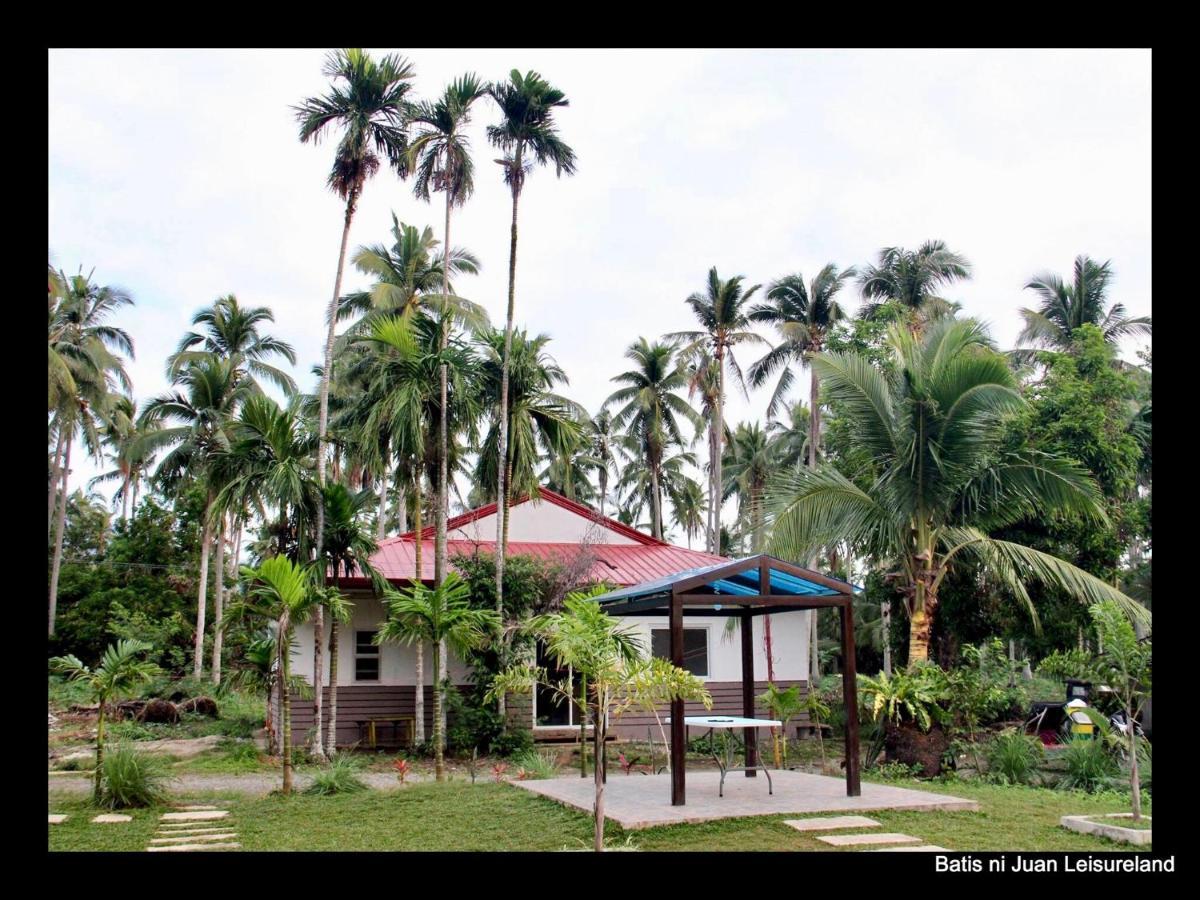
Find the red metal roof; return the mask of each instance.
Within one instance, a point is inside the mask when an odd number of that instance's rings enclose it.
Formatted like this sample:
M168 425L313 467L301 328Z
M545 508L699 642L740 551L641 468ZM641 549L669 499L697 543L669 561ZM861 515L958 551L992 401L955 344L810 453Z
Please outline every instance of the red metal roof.
M619 586L628 586L671 575L680 571L725 561L724 557L672 545L630 528L545 488L540 488L541 499L572 511L636 541L633 545L626 544L508 541L508 556L526 555L561 563L569 563L584 555L590 558L589 575L596 580ZM408 583L416 577L415 564L417 542L413 533L409 533L382 541L372 559L372 565L390 582ZM450 539L447 543L448 556L494 553L495 541ZM423 529L421 545L422 561L420 576L423 581L432 581L434 573L434 551L433 528ZM449 531L495 512L495 504L489 504L453 518L447 522Z

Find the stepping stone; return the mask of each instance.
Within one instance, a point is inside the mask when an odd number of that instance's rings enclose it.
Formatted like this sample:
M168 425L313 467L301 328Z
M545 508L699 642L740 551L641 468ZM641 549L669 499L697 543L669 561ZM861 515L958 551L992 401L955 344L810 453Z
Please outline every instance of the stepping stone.
M880 823L867 817L861 816L831 816L789 820L785 820L784 824L800 831L821 831L830 829L851 828L878 827Z
M64 823L67 819L67 815L61 814L48 814L48 824L53 825Z
M195 811L212 811L220 809L214 806L198 805L183 805L177 807L177 810L190 812Z
M106 824L117 823L124 823L132 821L132 816L117 814L102 814L95 817L91 820L94 823Z
M228 811L222 810L211 810L207 811L178 812L164 813L161 817L160 822L178 822L201 821L218 819L227 817L229 815Z
M923 845L919 846L904 846L881 848L873 852L956 852L951 851L946 848L934 845Z
M224 850L237 849L241 847L240 843L234 842L228 842L226 843L198 844L177 844L166 846L151 846L147 848L147 852L162 852Z
M922 839L899 833L870 833L854 835L818 835L815 839L834 846L849 846L897 843L921 843Z
M150 841L151 845L156 845L204 842L216 840L224 840L236 838L238 834L231 832L203 835L186 835L177 837L155 838Z
M225 825L220 828L174 828L164 829L157 833L160 838L170 838L170 836L178 834L210 834L213 832L223 832L228 829Z

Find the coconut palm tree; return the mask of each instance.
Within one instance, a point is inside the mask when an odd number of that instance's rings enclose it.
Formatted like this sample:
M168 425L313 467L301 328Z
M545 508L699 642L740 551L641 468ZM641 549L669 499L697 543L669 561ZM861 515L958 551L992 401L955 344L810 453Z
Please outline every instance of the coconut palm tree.
M717 494L713 481L716 470L715 460L721 444L716 428L716 408L720 382L714 357L707 349L701 348L686 358L684 365L688 386L689 400L699 395L701 417L707 424L707 445L708 459L705 467L707 475L706 497L710 499ZM706 552L717 552L712 539L719 526L716 506L706 501L705 548Z
M923 322L951 312L958 306L935 293L942 287L970 277L970 264L964 256L948 249L942 240L925 241L915 252L899 247L887 247L880 251L877 264L865 266L859 275L860 290L867 301L858 313L862 318L872 318L884 303L896 300L909 311L910 329L917 333L923 328Z
M1036 310L1025 308L1019 310L1026 324L1016 341L1025 348L1016 352L1020 361L1030 361L1038 347L1070 352L1074 330L1085 324L1097 325L1107 342L1115 344L1127 336L1151 336L1151 316L1129 317L1122 303L1114 303L1106 307L1108 291L1113 274L1110 260L1099 264L1085 254L1075 258L1072 281L1068 284L1058 275L1047 272L1036 275L1025 285L1025 289L1034 291L1041 302Z
M581 437L578 443L560 455L549 455L544 458L546 464L538 476L539 480L549 489L561 494L571 500L591 505L596 498L596 490L591 482L590 473L602 467L600 460L591 454L589 446L584 435L589 423L584 421L580 426Z
M743 275L721 280L715 266L709 270L705 291L692 294L685 300L701 325L701 330L678 332L668 337L685 340L684 355L707 352L712 358L711 366L701 365L698 370L716 378L710 450L710 487L709 502L713 521L710 545L715 548L719 543L718 530L721 516L723 483L721 467L722 443L725 433L724 416L725 376L726 364L731 368L745 394L745 382L733 348L744 343L765 344L764 340L750 329L749 300L762 285L743 288Z
M111 418L104 428L102 442L107 450L107 456L114 468L92 478L88 484L90 490L102 482L120 482L112 497L114 508L119 502L122 507L122 519L128 524L131 509L136 512L138 485L155 459L146 449L144 439L147 429L139 420L136 401L123 395L117 395L112 406Z
M410 119L416 130L410 148L411 166L415 174L414 192L418 198L430 201L430 191L443 191L445 198L444 246L450 247L451 209L464 204L474 190L474 168L464 130L469 122L471 106L487 93L487 85L474 74L467 74L449 84L436 102L417 104ZM446 568L447 521L449 500L448 493L447 369L443 363L439 375L440 397L439 438L434 582L440 584ZM450 297L449 266L443 266L442 297Z
M778 371L780 376L767 408L767 418L773 418L794 382L793 362L807 369L812 355L823 351L828 330L847 316L835 298L843 285L856 274L853 268L840 270L830 262L807 285L800 273L786 276L770 285L766 294L768 302L751 308L749 320L774 326L782 341L751 367L748 373L751 385L757 389ZM810 373L810 433L817 439L809 442L809 466L814 467L818 458L820 426L819 379Z
M192 320L193 326L203 326L203 332L190 331L181 339L177 351L168 358L168 375L172 378L204 354L211 354L232 361L240 376L250 379L252 389L261 392L257 379L265 379L278 387L286 394L294 393L297 387L290 375L266 361L273 357L280 357L295 365L295 353L290 344L260 332L260 324L274 322L274 315L268 307L242 307L234 294L218 298L211 306L196 313Z
M416 581L411 588L388 591L389 617L377 633L375 643L392 642L408 643L429 642L433 649L433 670L440 673L442 648L449 646L463 653L482 647L500 628L499 616L494 611L475 608L470 603L470 588L457 573L449 571L441 584L432 589ZM438 782L445 780L442 716L446 683L444 678L436 677L434 693L434 723L435 777Z
M785 403L783 405L783 416L773 419L767 424L767 433L774 447L773 451L780 469L787 470L804 466L809 456L809 437L812 418L808 409L803 403Z
M910 618L909 664L927 659L930 632L943 579L959 562L974 560L1036 616L1024 583L1039 580L1087 603L1113 598L1135 618L1149 615L1139 604L1095 577L1050 554L988 536L990 531L1035 516L1058 514L1104 520L1101 495L1092 477L1073 463L1048 454L1005 450L1006 416L1025 407L1014 376L978 321L946 318L933 321L919 337L899 325L888 332L894 366L886 375L861 356L826 352L812 359L828 394L849 420L848 440L877 463L873 481L864 489L827 464L815 470L802 469L781 478L770 488L775 508L771 552L791 559L805 559L837 541L846 541L859 553L890 569L903 595Z
M575 152L559 136L554 120L554 110L569 105L565 94L552 86L533 70L524 74L513 68L507 80L488 85L488 94L501 109L500 124L487 126L488 141L504 154L496 161L502 168L512 199L506 324L501 359L501 377L498 387L499 407L499 426L497 459L507 460L512 456L509 446L509 373L513 340L516 260L518 236L518 206L526 177L535 165L554 164L556 177L575 174ZM498 506L497 523L496 608L499 615L503 613L503 579L508 510L502 501ZM505 499L512 494L505 466L496 466L496 497ZM504 699L500 698L500 713L504 713Z
M321 597L315 589L311 570L283 556L275 556L265 560L256 568L243 565L241 572L247 583L247 607L278 622L276 648L278 653L282 703L281 732L283 775L282 793L286 796L291 794L293 785L290 684L291 680L290 659L292 651L294 626L307 620Z
M698 481L687 477L682 483L682 490L673 498L673 524L684 532L690 550L693 537L704 529L703 515L706 505L705 493Z
M206 618L209 558L216 519L214 501L221 486L212 464L230 447L229 426L242 402L254 394L248 380L239 379L235 361L208 355L199 358L177 374L175 390L149 400L139 420L148 430L141 443L146 453L171 448L158 465L154 478L167 490L177 489L188 481L206 485L198 592L194 666L194 676L199 680L203 671L203 646Z
M610 411L602 408L590 421L585 430L585 436L590 448L590 454L596 461L595 469L597 480L600 516L604 516L608 491L609 479L615 465L614 448L614 437Z
M633 368L610 379L621 386L608 397L604 405L618 407L611 417L611 427L625 429L636 446L650 480L649 490L652 533L658 540L663 538L662 480L665 455L670 445L683 446L685 442L680 426L680 419L686 420L698 431L701 427L700 418L679 392L686 384L672 344L657 342L651 344L644 338L639 338L626 349L625 357L633 363Z
M744 511L751 535L751 553L762 553L764 534L765 493L767 484L775 468L774 455L766 434L758 422L748 424L740 422L727 438L723 470L725 481L724 498L737 495L739 510Z
M693 452L669 445L670 452L665 454L654 478L644 455L642 443L635 432L621 435L617 445L622 459L620 474L616 487L618 497L628 521L620 520L637 528L654 533L654 522L638 523L634 521L647 509L653 510L656 504L654 488L657 482L658 494L657 505L664 509L663 498L668 499L673 507L694 482L686 472L697 467L697 458Z
M85 684L93 701L97 704L98 716L96 735L96 755L93 788L93 803L100 801L107 705L139 684L150 681L159 672L158 665L138 657L154 648L147 642L126 639L118 641L107 648L100 662L94 669L85 665L74 655L54 657L49 660L51 670L67 676L69 680Z

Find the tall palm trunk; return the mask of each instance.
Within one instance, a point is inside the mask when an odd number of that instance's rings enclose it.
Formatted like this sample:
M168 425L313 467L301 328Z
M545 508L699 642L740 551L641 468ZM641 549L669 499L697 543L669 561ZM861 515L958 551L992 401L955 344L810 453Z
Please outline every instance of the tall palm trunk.
M419 640L415 644L414 740L418 743L423 743L425 739L424 673L423 642ZM419 475L415 487L416 501L414 515L414 525L415 543L414 547L415 563L414 585L421 583L423 574L422 503Z
M133 476L132 485L132 512L136 515L138 493L140 482L140 474L135 471Z
M97 740L95 767L93 782L93 804L99 804L101 796L101 789L103 766L106 714L106 698L102 698L98 705Z
M319 486L324 489L326 482L326 450L328 442L328 406L338 306L349 234L359 191L353 187L348 195L333 294L328 309L328 326L324 354L324 361L320 386L317 465ZM319 759L324 757L322 730L323 696L323 673L324 609L317 605L314 616L314 731L311 752ZM315 559L320 560L323 554L324 524L324 501L322 496L317 505ZM322 567L321 574L323 582L324 571Z
M651 500L652 532L654 537L661 540L662 536L661 500L659 490L658 467L656 462L651 460L650 465L651 487Z
M596 707L593 726L594 744L594 785L595 789L594 812L594 851L601 852L604 848L605 796L604 761L605 721L606 698L603 691L597 685L596 696Z
M520 191L519 180L512 183L512 203L508 289L504 350L501 369L500 423L498 454L496 589L496 611L503 618L504 542L506 538L507 510L506 506L507 490L505 466L508 449L508 402L509 372L514 316L516 259L518 236L518 212ZM522 163L523 145L519 143L516 148L512 164L519 179ZM498 711L503 721L506 707L505 699L502 694L498 700Z
M810 470L816 470L818 458L818 445L820 437L819 386L817 373L811 364L811 354L809 363L810 383L810 403L808 465ZM815 608L810 611L810 689L814 689L819 682L820 674L819 635L819 609ZM814 571L819 563L819 557L814 555L808 564Z
M715 554L720 552L720 543L721 511L723 490L722 469L722 458L724 433L723 416L724 376L724 349L719 343L715 352L718 370L718 390L715 405L715 429L713 453L715 471L713 477L713 491L709 501L715 506L713 541Z
M210 521L210 514L213 497L211 489L204 506L198 593L196 632L194 646L194 660L193 675L198 680L202 679L203 665L204 634L206 625L209 559L212 541L212 527Z
M378 508L376 530L376 542L384 540L386 533L387 504L388 490L388 481L385 464L385 470L383 475L380 479Z
M68 435L63 458L60 493L58 506L49 594L49 636L53 637L55 633L58 585L62 559L62 551L67 501L67 486L70 467L71 440Z
M212 651L212 680L214 685L220 685L222 673L221 659L223 647L223 619L225 564L226 515L222 513L217 529L214 574L215 587L214 596L214 637Z
M587 697L587 676L580 673L580 687L578 703L579 720L579 728L580 778L587 778L587 758L586 727L588 718Z
M327 746L330 754L336 753L337 747L338 676L339 646L339 623L336 616L331 616L329 634L329 690L330 698L328 718L328 731ZM335 563L333 577L335 590L339 587L337 567Z
M282 794L289 795L292 791L292 740L290 682L290 648L289 643L290 617L285 610L280 619L277 646L279 657L279 669L282 681L280 692L282 710L281 714L283 779Z
M440 641L434 640L432 644L433 662L433 669L435 676L433 695L433 719L434 741L435 771L435 780L442 783L445 779L443 743L443 730L441 721L443 704L443 683L436 674L440 671L442 657Z
M437 502L435 537L435 560L434 587L440 586L444 577L447 563L448 470L448 369L444 360L439 368L440 396L439 419ZM449 304L449 272L451 207L451 191L447 185L446 193L443 256L443 326L440 337L440 352L444 354L448 346L449 329L447 320Z
M1142 816L1141 805L1140 776L1133 704L1129 701L1126 705L1126 721L1128 725L1128 734L1129 748L1131 793L1132 807L1131 807L1133 822L1140 822Z
M61 472L65 441L65 429L59 424L53 468L50 479L48 506L48 539L53 528L55 504L58 497L58 490L62 477Z

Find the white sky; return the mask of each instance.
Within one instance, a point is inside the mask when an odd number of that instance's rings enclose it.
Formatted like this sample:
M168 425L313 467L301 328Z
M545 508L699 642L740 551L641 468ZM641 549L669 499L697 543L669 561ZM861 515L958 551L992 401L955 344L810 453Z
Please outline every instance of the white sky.
M808 279L825 262L862 265L886 245L912 246L939 237L972 261L975 279L948 292L970 314L988 321L1001 346L1010 346L1020 327L1017 308L1035 302L1021 285L1046 268L1068 276L1075 254L1114 260L1113 296L1135 314L1150 313L1150 55L1148 51L724 51L399 50L416 64L416 95L429 98L466 70L498 80L513 67L538 70L571 100L557 116L562 136L578 153L578 174L561 180L540 169L528 179L521 205L516 304L518 324L554 337L549 349L571 377L568 393L594 412L608 394L631 341L693 327L684 297L702 288L709 266L758 284L798 270ZM275 334L297 348L297 380L311 387L310 367L321 358L324 310L332 290L343 204L324 187L333 145L300 145L291 105L326 90L321 51L71 51L49 53L49 246L56 266L127 287L137 302L117 320L133 335L138 357L128 367L140 400L165 390L164 363L197 310L227 293L276 312ZM454 218L452 240L483 259L481 276L457 280L458 291L504 322L510 200L483 134L495 108L479 104L471 132L477 167L477 194ZM349 246L387 241L391 213L441 234L442 207L423 204L388 171L366 186ZM766 388L746 401L734 391L726 407L730 422L765 417ZM349 268L343 290L365 287L367 280ZM101 470L80 462L71 487ZM744 367L762 352L749 347L740 358ZM842 298L857 305L856 287Z

